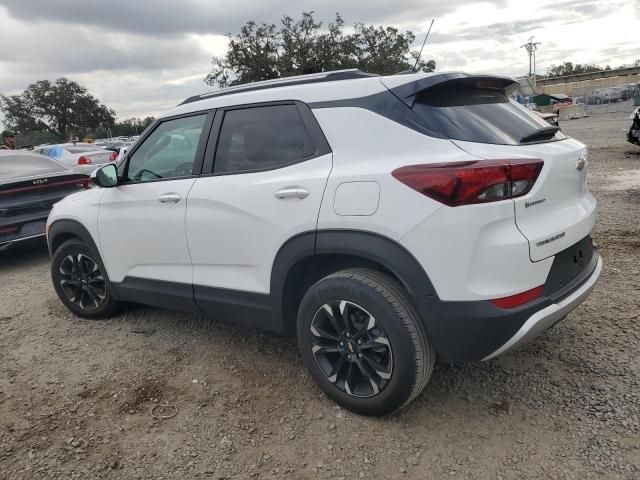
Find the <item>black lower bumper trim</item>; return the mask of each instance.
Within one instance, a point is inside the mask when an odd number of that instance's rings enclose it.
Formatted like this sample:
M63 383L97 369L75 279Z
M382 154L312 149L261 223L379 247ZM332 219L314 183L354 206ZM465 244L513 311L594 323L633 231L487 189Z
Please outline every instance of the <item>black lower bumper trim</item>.
M556 255L546 282L543 297L514 309L501 309L486 301L454 302L442 301L434 297L413 297L441 360L447 363L460 363L482 360L506 343L524 324L533 314L569 296L585 283L596 268L599 256L589 237L586 238Z

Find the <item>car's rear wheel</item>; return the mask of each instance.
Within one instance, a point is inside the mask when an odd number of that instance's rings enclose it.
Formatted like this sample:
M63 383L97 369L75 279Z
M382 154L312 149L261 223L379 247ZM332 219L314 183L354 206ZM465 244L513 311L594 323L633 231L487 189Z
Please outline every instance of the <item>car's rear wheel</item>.
M313 378L326 395L345 408L364 415L385 415L403 408L421 392L431 375L435 361L435 354L414 307L404 289L391 278L376 271L365 269L353 269L338 272L324 278L311 287L303 299L299 310L297 328L298 342L303 359Z
M52 256L51 269L52 280L57 294L66 307L78 316L89 319L106 318L111 316L119 310L121 304L112 296L112 288L103 265L98 255L90 250L83 242L77 239L71 239L61 244Z

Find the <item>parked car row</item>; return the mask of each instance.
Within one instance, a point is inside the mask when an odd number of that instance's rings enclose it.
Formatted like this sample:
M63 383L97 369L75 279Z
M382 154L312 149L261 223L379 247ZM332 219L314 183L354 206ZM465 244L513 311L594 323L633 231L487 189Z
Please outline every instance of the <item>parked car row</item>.
M574 103L579 104L585 103L589 105L596 105L613 103L630 100L634 97L634 92L637 87L635 84L627 84L619 86L599 88L591 90L581 95L575 95L573 98Z

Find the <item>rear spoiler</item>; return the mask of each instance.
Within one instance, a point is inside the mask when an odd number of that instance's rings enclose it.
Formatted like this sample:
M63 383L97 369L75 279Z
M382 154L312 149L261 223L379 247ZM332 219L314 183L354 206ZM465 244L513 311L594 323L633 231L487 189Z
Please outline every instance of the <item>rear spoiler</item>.
M398 98L409 107L413 107L417 94L425 90L435 86L442 86L447 83L471 86L477 88L499 90L506 94L510 93L519 87L519 83L513 78L489 75L476 75L459 72L452 72L450 73L443 73L426 76L413 81L409 81L401 76L395 77L387 77L381 78L381 82Z

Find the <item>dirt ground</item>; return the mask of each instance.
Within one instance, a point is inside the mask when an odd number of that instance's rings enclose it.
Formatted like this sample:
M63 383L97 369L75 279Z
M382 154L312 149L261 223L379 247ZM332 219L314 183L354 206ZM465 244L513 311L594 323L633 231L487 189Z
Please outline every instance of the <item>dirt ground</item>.
M109 321L83 321L73 316L59 303L49 280L47 248L40 244L0 253L0 479L240 479L244 478L419 479L640 479L640 191L640 157L625 159L625 134L629 121L622 114L605 114L564 123L563 129L591 146L590 187L599 200L599 221L594 235L605 261L602 277L590 298L564 321L526 347L484 364L439 365L422 395L399 415L382 419L368 419L344 411L323 396L304 370L294 340L224 323L151 308L135 307ZM150 410L155 406L154 414L174 417L155 420Z

